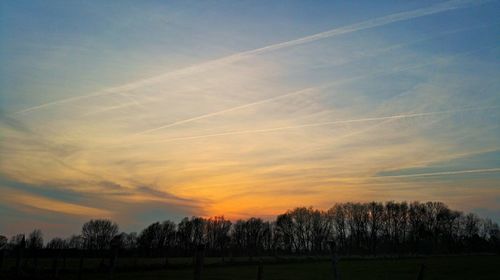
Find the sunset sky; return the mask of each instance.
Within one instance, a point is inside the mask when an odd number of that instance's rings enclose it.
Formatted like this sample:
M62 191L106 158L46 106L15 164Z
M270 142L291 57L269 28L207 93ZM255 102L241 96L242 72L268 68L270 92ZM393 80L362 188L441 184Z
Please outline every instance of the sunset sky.
M344 201L437 200L461 211L473 211L500 223L500 1L336 1L1 1L0 14L0 234L9 235L40 228L49 236L79 232L82 223L92 218L112 218L126 231L137 231L153 221L168 219L179 221L182 217L222 215L232 219L253 216L268 218L297 206L312 206L325 209Z

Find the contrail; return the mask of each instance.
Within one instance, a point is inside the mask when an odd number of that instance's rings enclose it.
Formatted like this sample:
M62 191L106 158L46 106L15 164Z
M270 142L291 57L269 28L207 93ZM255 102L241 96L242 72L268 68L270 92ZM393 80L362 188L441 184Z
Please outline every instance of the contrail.
M51 106L63 104L88 98L119 93L120 92L132 90L162 81L167 78L172 77L195 73L217 65L232 63L243 59L249 57L286 48L292 47L316 41L362 30L369 29L397 22L421 17L457 9L465 8L473 4L483 3L488 1L482 1L465 0L461 1L450 1L415 10L397 13L329 30L289 41L278 43L255 49L241 52L220 58L204 62L176 70L171 71L160 75L105 89L89 94L54 101L27 108L16 112L15 114L27 113Z
M319 86L306 88L279 95L274 97L269 98L245 104L214 112L205 114L190 118L170 123L157 127L139 132L134 135L148 134L149 133L183 124L219 115L247 108L263 104L290 97L290 96L299 95L319 90L328 88L336 85L361 79L379 74L384 74L392 72L398 72L415 68L426 66L430 64L434 64L434 62L429 63L425 63L408 67L397 69L394 71L378 71L367 74L332 82Z
M476 29L494 26L499 24L493 24L491 25L483 25L456 29L444 32L434 36L429 36L412 41L394 45L384 48L378 49L370 53L365 53L355 58L337 63L331 64L336 66L346 64L353 60L357 60L364 57L374 56L378 54L388 52L394 50L403 48L403 47L430 40L457 33ZM189 121L176 121L174 125L174 123L170 123L166 124L164 128L170 127L188 122L197 120L233 111L233 109L229 108L223 110L219 112L215 112L202 115L190 118ZM143 107L143 103L135 103L131 102L117 106L113 106L97 110L98 111L90 112L83 115L92 115L110 111L127 107L135 105ZM146 133L155 131L157 129L152 129L144 131L137 133L139 134ZM235 110L246 108L246 105L239 105ZM266 102L256 102L250 106L261 104ZM278 97L274 97L270 101L274 100L279 99ZM292 93L286 96L295 95Z
M137 135L146 134L171 127L211 117L246 108L263 104L296 95L300 95L306 93L328 88L337 85L379 75L394 73L415 69L439 63L435 61L431 61L414 65L404 66L406 67L395 68L388 70L380 70L357 76L327 83L314 87L310 87L269 98L245 104L214 112L200 115L195 117L177 121L153 128L142 131L133 135ZM474 50L461 53L453 56L454 57L465 55L490 48L492 47L484 47ZM123 106L115 106L118 108Z
M358 119L344 120L325 122L312 123L299 125L278 127L263 129L233 131L211 134L198 135L192 136L179 137L147 142L148 143L159 143L176 141L187 140L216 137L234 135L274 132L293 129L312 127L316 127L333 125L342 124L357 123L379 121L402 119L436 115L440 115L460 112L484 110L487 109L499 108L499 106L493 106L487 107L466 108L462 109L441 111L418 113L394 115L382 117L362 118Z
M119 95L121 95L125 98L129 100L130 100L130 102L112 106L110 107L100 109L83 114L83 116L89 116L105 112L118 109L124 108L133 105L146 109L146 107L142 104L140 103L131 96L123 93Z
M374 176L374 178L396 178L417 177L437 176L446 175L455 175L459 174L480 173L500 172L500 168L490 168L486 169L473 169L469 170L449 171L442 172L422 173L414 174L398 175L378 176Z
M274 101L294 95L298 95L313 91L318 89L322 87L311 87L303 89L284 94L274 97L245 104L214 112L206 114L200 115L199 116L186 119L170 123L169 124L150 129L137 133L137 135L150 133L156 131L186 123L219 115L234 111L240 110L246 108L262 104Z

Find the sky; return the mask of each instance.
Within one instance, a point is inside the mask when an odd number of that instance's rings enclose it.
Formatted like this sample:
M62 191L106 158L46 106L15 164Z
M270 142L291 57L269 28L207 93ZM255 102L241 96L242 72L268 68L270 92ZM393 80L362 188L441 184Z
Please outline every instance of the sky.
M63 236L79 232L84 221L94 218L108 218L118 222L123 231L138 231L152 222L168 219L179 221L182 217L223 215L231 219L256 216L268 219L293 207L308 206L326 209L341 201L441 201L455 209L474 212L500 222L500 24L500 1L113 1L50 1L1 1L0 12L0 234L8 236L40 227L47 236Z

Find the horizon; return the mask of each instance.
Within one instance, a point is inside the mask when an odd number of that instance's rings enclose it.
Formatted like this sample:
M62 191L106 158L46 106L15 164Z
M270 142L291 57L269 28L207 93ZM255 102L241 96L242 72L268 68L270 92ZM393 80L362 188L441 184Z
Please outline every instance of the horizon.
M123 231L119 223L110 219L95 217L90 218L72 232L65 235L46 235L40 228L34 228L26 232L16 232L12 234L0 235L0 237L5 237L12 246L20 240L17 237L21 236L27 238L36 231L44 247L55 239L61 239L68 243L74 237L81 237L84 226L95 221L107 222L116 226L117 236L121 236L122 239L126 239L125 236L136 234L138 236L145 234L145 230L154 224L162 224L172 222L176 226L171 230L175 231L179 231L179 224L187 220L192 222L195 219L202 219L205 225L215 220L219 219L230 222L230 228L228 232L230 234L238 222L245 223L252 219L257 219L264 223L268 223L273 228L277 227L277 222L282 215L294 215L304 209L310 212L318 211L323 215L330 216L332 229L336 227L335 222L335 214L339 208L350 209L344 211L351 211L355 208L349 208L348 205L355 205L362 206L365 211L370 211L370 204L380 205L382 208L378 210L387 213L388 209L387 205L392 204L400 205L405 204L407 208L404 215L411 215L411 207L415 204L421 206L440 204L440 206L445 206L438 212L448 216L451 221L459 223L466 220L470 214L475 218L476 227L481 230L484 224L489 229L498 229L498 223L486 217L482 217L472 212L468 213L450 209L447 205L437 201L390 201L382 202L378 201L362 202L354 202L349 201L345 202L337 203L326 209L321 209L310 206L300 206L292 207L283 212L273 216L258 217L250 216L244 218L228 219L223 215L213 216L195 216L197 215L183 217L179 219L158 219L142 225L138 230L132 231ZM450 213L459 214L454 218ZM407 218L407 223L412 219ZM204 231L209 231L207 227Z
M441 201L453 209L473 213L500 223L500 95L499 71L500 1L451 1L381 2L319 1L312 5L299 1L209 1L199 2L177 1L114 2L86 1L13 1L0 3L0 136L0 234L8 235L40 228L47 237L66 236L81 229L83 223L93 218L108 218L118 223L123 232L136 232L153 222L194 216L209 217L222 215L231 220L253 217L268 219L297 206L328 209L336 203L382 201Z

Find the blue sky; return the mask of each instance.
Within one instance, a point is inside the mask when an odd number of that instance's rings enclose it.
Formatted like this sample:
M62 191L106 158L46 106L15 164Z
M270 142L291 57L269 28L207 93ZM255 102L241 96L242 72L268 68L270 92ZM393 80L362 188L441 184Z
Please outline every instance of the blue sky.
M0 10L0 189L2 193L0 231L8 234L40 227L49 234L77 232L82 222L99 215L117 220L125 230L136 230L153 221L190 215L225 215L231 218L254 216L268 217L299 205L327 208L339 201L400 200L440 200L461 211L474 211L500 222L500 124L499 1L88 1L3 1Z

